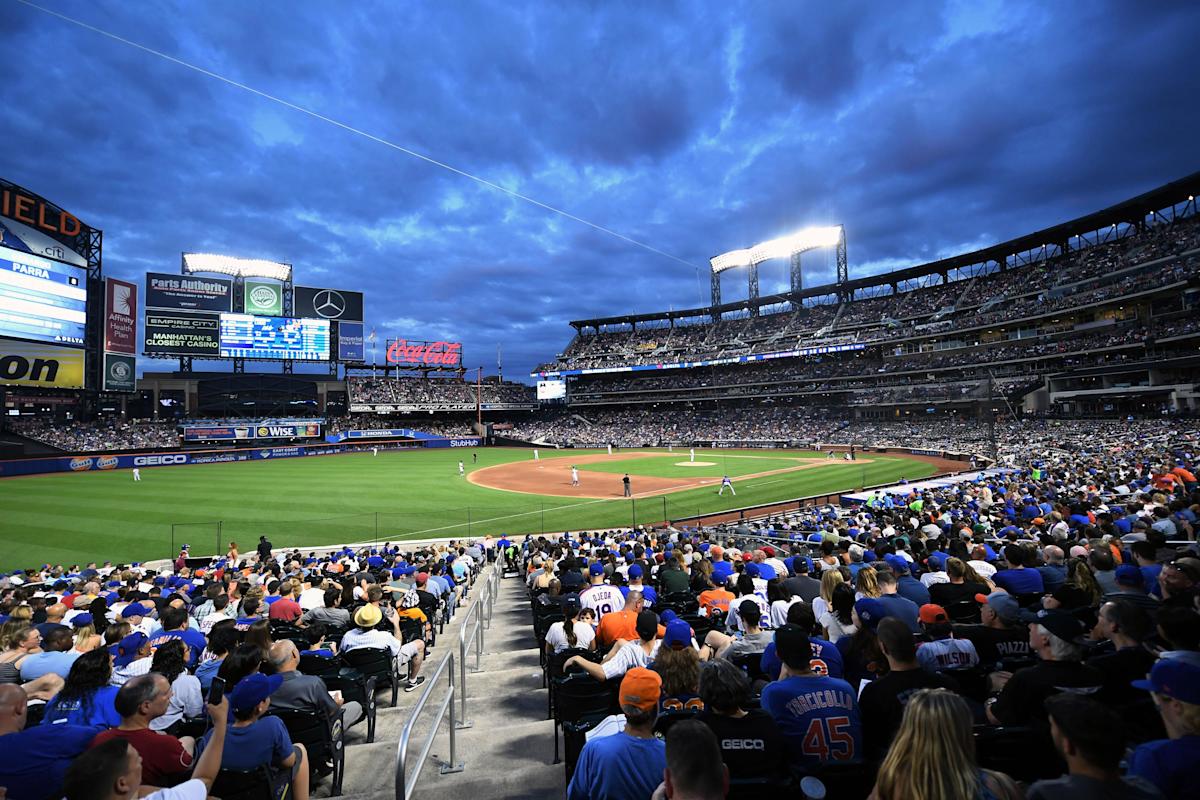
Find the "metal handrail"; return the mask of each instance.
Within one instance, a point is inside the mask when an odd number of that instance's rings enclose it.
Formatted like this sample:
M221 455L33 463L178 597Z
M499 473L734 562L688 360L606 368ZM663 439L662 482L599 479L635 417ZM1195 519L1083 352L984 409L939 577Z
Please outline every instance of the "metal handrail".
M458 728L469 728L473 724L467 717L466 703L467 699L467 648L468 632L475 645L475 665L472 671L477 672L481 671L481 658L484 645L484 610L490 607L496 590L495 582L490 576L485 582L480 597L475 600L465 613L459 632L459 669L460 673L459 692L461 708L461 718L458 722ZM474 627L468 627L474 617ZM492 575L496 574L494 569Z
M464 770L464 764L456 759L454 696L455 692L454 677L454 653L450 651L440 663L429 680L426 688L413 708L410 716L403 729L398 742L395 771L395 793L397 800L406 800L410 798L425 762L428 757L442 720L449 711L449 761L441 764L440 769L442 775ZM444 671L448 674L447 693L438 710L411 777L407 776L407 752L413 729L437 682Z

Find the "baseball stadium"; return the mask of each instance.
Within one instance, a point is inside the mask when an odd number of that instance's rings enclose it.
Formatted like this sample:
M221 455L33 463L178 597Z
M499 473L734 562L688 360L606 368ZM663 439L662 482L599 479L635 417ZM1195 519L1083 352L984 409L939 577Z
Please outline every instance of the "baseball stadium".
M838 127L856 105L889 102L862 88L826 122L853 153L796 121L829 99L753 25L790 26L777 8L722 10L724 23L666 20L645 39L690 53L686 68L659 51L633 77L616 74L630 50L629 16L561 10L572 30L533 7L517 22L499 13L424 9L387 26L298 4L287 13L215 5L208 21L181 7L178 20L18 0L2 13L30 42L71 44L82 63L55 68L107 87L58 89L91 125L52 133L27 88L0 191L0 796L12 800L407 800L434 796L587 800L1015 800L1019 798L1193 798L1200 735L1200 172L1187 172L1195 152L1165 148L1153 165L1097 173L1083 133L1023 146L987 179L950 174L959 138L933 136L881 167L875 151L918 126L908 109L891 109L888 126ZM807 87L784 128L764 115L760 139L741 126L749 100L777 102L783 73ZM957 10L931 51L993 40L983 10ZM921 76L886 36L869 48L917 104ZM1200 15L1157 32L1155 56L1190 58ZM718 110L719 126L672 138L678 101ZM159 161L136 116L150 107L180 157ZM1038 187L1022 204L1000 190L1009 170ZM1071 88L1069 56L1046 48L1055 85ZM89 153L50 169L37 147ZM292 60L316 42L329 65ZM1181 115L1188 104L1160 100L1154 113ZM453 39L455 57L424 58ZM1059 153L1051 172L1031 153Z

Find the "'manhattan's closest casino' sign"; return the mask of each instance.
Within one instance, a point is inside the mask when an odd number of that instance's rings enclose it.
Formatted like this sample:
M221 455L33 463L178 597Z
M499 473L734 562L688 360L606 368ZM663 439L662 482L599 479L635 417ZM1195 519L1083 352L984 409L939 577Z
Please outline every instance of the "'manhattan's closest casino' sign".
M413 341L399 339L389 341L385 357L388 363L400 365L461 366L462 344L443 341Z

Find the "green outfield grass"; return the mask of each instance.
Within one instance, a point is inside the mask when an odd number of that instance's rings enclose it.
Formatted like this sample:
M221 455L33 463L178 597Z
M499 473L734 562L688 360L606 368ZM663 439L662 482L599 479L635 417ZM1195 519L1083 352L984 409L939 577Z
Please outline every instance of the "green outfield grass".
M456 536L608 528L719 511L933 474L930 464L898 456L871 456L872 464L831 461L817 468L736 481L738 496L718 496L711 486L650 498L598 500L513 493L477 486L458 477L457 464L461 457L469 470L532 458L529 450L480 447L476 466L468 449L391 451L321 457L142 469L143 481L134 484L130 471L74 473L0 480L0 568L107 560L143 560L173 556L172 548L187 542L200 554L222 551L235 539L246 553L263 533L277 546L330 544L419 537ZM796 465L792 458L806 454L780 451L697 451L697 458L722 464L713 468L674 467L672 460L656 457L584 466L637 475L720 477L726 458L731 476ZM599 451L549 452L542 450L543 461Z

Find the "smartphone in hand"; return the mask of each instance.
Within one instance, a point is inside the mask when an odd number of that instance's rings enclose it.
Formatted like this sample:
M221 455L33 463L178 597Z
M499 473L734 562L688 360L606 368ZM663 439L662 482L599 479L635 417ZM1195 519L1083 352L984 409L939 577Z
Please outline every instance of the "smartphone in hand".
M220 705L224 695L225 685L225 679L218 677L214 677L207 698L207 704L215 706Z

